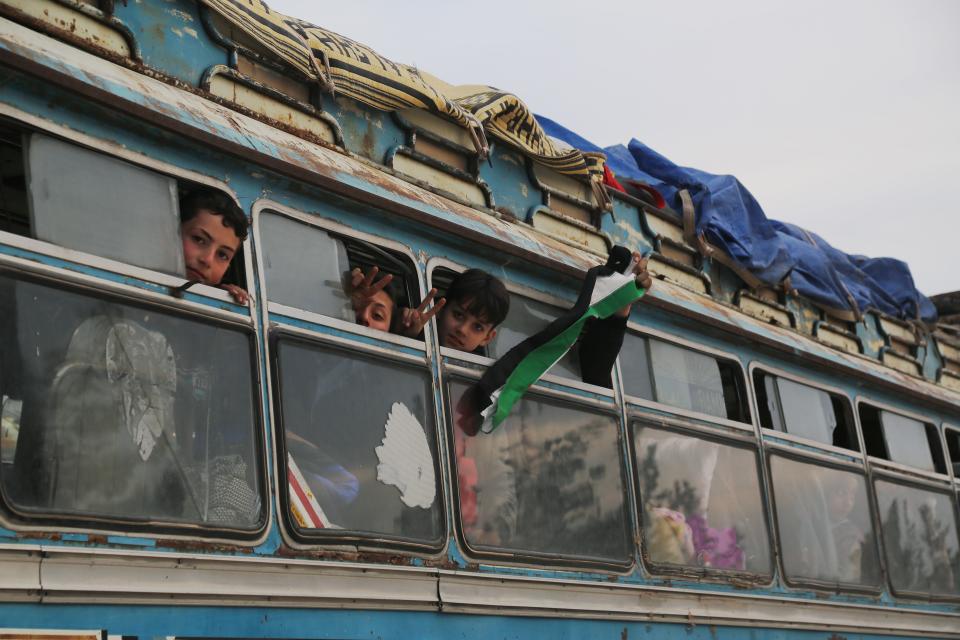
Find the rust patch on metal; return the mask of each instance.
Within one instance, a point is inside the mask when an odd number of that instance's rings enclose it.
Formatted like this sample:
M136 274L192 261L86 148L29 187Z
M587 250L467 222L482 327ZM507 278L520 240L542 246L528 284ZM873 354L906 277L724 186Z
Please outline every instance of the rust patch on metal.
M252 555L255 551L251 548L225 543L208 542L174 539L157 539L156 544L157 548L162 548L195 553L195 552L232 554L241 553L245 555Z

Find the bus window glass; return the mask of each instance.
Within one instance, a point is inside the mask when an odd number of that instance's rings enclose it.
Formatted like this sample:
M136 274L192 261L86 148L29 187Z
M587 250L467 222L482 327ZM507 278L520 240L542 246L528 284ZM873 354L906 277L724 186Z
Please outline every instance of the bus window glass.
M643 506L643 538L646 555L652 563L764 574L770 574L770 546L758 476L756 454L751 450L649 427L634 426L634 437L640 498Z
M511 293L509 313L497 329L497 335L486 349L491 358L499 358L513 347L546 327L561 314L562 310L545 303ZM577 349L573 348L550 369L549 373L567 378L579 380L581 376L577 353Z
M458 426L454 427L461 521L467 542L475 548L496 547L536 553L608 560L627 564L631 556L631 540L624 502L624 488L617 420L612 416L528 394L516 405L507 419L495 432L466 436ZM464 383L451 383L451 415L456 415L456 406L467 387Z
M32 229L35 237L64 247L180 276L185 274L179 229L178 196L176 180L116 159L41 134L31 134L28 139L26 170Z
M729 417L724 396L724 387L718 362L715 358L698 352L655 339L649 339L649 346L654 375L654 387L657 401L666 404L723 418Z
M936 595L960 595L960 549L955 511L949 495L877 479L875 483L887 568L893 588L896 592L903 592Z
M646 338L628 332L624 339L619 357L624 389L626 394L649 400L654 400L650 368L650 360Z
M874 587L879 585L879 564L870 512L865 478L860 474L798 461L778 456L771 456L771 474L784 569L788 580L824 582Z
M289 339L280 339L277 346L282 423L287 454L289 511L300 532L316 533L322 530L349 531L437 543L442 533L442 503L436 461L436 443L433 410L433 396L427 371Z
M98 517L146 522L185 523L243 530L256 529L264 517L256 456L258 432L253 401L252 341L248 333L146 308L3 276L0 280L0 305L5 310L0 325L0 381L4 403L4 438L0 442L3 473L0 482L6 502L23 516L57 514L68 519Z
M920 469L931 471L935 470L934 463L927 438L925 425L920 421L887 411L882 410L880 414L887 450L892 461Z
M344 273L350 270L346 249L342 241L331 236L324 230L277 214L265 213L259 217L259 227L267 295L269 300L280 304L350 321L355 320L348 296L344 292L342 281Z
M811 439L826 444L833 444L834 440L833 433L838 424L830 396L827 392L783 378L778 377L776 381L780 404L788 433Z

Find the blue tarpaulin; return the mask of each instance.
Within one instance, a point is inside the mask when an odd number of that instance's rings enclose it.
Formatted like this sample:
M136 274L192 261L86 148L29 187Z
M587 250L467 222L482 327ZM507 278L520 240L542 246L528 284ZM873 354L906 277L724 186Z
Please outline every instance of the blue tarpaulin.
M711 174L697 169L679 166L636 139L631 140L627 146L617 145L603 149L551 120L536 116L547 134L583 151L602 151L607 154L608 165L616 175L644 182L660 191L669 205L679 212L682 208L677 191L684 189L690 192L696 211L696 232L740 267L768 285L777 286L789 275L791 285L801 294L828 308L856 312L874 309L895 317L936 321L936 311L930 300L917 290L908 267L904 262L890 258L872 258L847 254L835 248L818 236L793 225L769 219L758 202L734 176Z

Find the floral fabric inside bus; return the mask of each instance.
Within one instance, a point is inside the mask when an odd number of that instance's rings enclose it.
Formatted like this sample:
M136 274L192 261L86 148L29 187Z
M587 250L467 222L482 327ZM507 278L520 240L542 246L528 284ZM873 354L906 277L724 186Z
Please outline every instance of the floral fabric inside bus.
M767 575L771 573L770 544L760 487L756 453L746 448L645 426L634 425L634 437L646 556L654 564L688 566L714 570L747 572Z
M48 516L64 520L103 518L110 520L197 525L240 530L256 530L264 517L258 459L258 432L253 401L252 338L246 331L139 305L81 293L64 288L0 274L0 370L5 422L17 419L14 437L0 441L0 487L7 505L23 517Z
M279 387L279 412L286 450L288 512L296 529L305 536L357 534L439 545L443 531L443 515L431 384L428 369L283 336L275 341Z
M960 596L960 545L955 504L948 494L899 483L878 479L874 482L876 492L888 571L894 592L946 596Z
M632 555L629 521L625 509L625 485L617 422L615 416L529 393L517 404L509 418L494 432L467 436L457 424L457 406L468 385L456 381L449 386L459 491L461 524L467 543L473 548L506 548L530 553L592 559L628 564Z
M880 582L880 572L875 533L873 528L865 478L859 473L807 463L779 456L771 456L771 473L784 568L788 580L796 582L808 581L878 588Z

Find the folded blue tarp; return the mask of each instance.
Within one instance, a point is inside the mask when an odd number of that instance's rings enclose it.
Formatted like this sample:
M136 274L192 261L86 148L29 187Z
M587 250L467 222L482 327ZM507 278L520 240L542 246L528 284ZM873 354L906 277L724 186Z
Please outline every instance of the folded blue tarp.
M793 225L769 219L751 193L733 176L712 174L696 169L679 166L634 138L626 147L618 145L601 150L608 156L608 164L615 174L644 182L658 189L670 205L679 212L682 208L677 191L688 189L696 210L696 232L717 249L724 252L734 263L768 285L777 286L789 275L791 284L799 293L828 308L853 312L875 309L895 317L936 321L936 311L929 299L917 290L907 265L900 260L849 255L834 248L821 238ZM548 119L537 116L547 134L584 151L601 151L598 146Z

